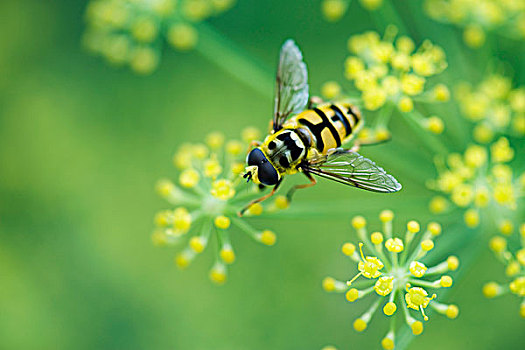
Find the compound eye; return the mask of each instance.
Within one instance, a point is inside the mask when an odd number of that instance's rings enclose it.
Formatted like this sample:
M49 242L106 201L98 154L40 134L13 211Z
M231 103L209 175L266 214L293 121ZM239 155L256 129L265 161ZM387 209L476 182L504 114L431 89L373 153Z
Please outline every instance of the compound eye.
M267 162L258 166L258 177L260 182L265 185L270 186L277 184L279 177L277 172L271 163Z
M268 186L274 185L279 181L279 176L277 172L270 162L267 159L263 152L258 148L254 148L249 154L247 158L247 162L249 166L258 166L258 178L261 183Z

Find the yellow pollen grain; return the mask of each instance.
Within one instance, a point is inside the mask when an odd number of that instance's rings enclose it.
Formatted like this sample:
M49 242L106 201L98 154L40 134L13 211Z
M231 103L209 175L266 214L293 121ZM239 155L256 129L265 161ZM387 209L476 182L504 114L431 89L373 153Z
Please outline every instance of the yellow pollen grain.
M383 308L383 311L385 315L390 316L394 314L396 312L397 308L396 304L393 302L387 302Z
M355 229L359 229L364 228L366 224L366 220L364 217L360 216L355 216L352 220L352 225Z
M414 107L413 101L410 97L406 96L404 96L400 98L400 99L397 106L398 106L399 110L406 113L409 112L413 111Z
M263 210L263 206L259 203L254 203L256 204L251 205L247 211L250 215L252 215L257 216L262 214Z
M420 335L423 331L423 325L421 321L414 321L416 322L412 323L411 328L414 335Z
M348 301L353 302L359 298L359 292L357 289L353 288L352 288L346 292L345 296Z
M283 196L281 195L276 197L275 202L274 202L277 208L283 210L288 208L290 203L286 196Z
M500 288L498 284L494 282L487 282L483 287L482 291L485 297L490 298L492 298L498 295L499 293L499 288Z
M507 246L507 242L504 238L499 236L494 236L489 242L489 248L493 251L497 253L501 253L505 251Z
M195 187L198 183L200 179L200 175L199 174L195 169L189 168L190 169L186 169L180 174L179 178L179 182L181 186L187 188L191 188Z
M407 229L409 232L416 233L420 231L420 226L418 222L413 220L407 223Z
M392 221L394 217L394 213L390 210L384 210L380 213L379 217L382 222L387 222Z
M447 275L443 275L440 280L440 284L441 286L446 288L451 287L453 283L453 279L449 276Z
M473 209L469 209L465 212L464 216L464 220L466 225L471 228L477 227L479 223L479 214L477 210Z
M235 260L235 254L231 247L224 247L220 252L220 256L223 261L228 264L232 264Z
M330 292L331 292L335 290L335 280L331 277L325 277L322 282L322 286L325 291Z
M423 250L428 252L428 251L432 250L434 246L434 242L432 240L428 239L421 242L421 247Z
M449 100L450 98L450 92L447 86L443 84L439 84L434 87L433 92L434 99L440 102L445 102Z
M226 229L227 229L230 227L231 221L228 217L221 215L219 216L218 216L214 219L214 223L217 228Z
M204 250L205 246L203 238L198 236L195 236L191 238L189 242L189 245L192 250L197 253L201 253Z
M342 250L343 254L347 255L348 256L352 256L356 250L356 248L354 244L350 243L346 242L348 243L344 243L341 250Z
M367 327L367 324L363 319L359 318L354 321L353 326L356 331L360 332L364 331Z
M262 232L260 238L261 243L266 244L264 245L270 246L274 245L276 241L276 237L275 233L269 230L266 230Z
M459 266L459 259L455 256L449 256L447 259L447 268L452 271L455 271Z
M377 245L382 243L383 241L383 236L381 232L374 232L373 234L372 232L371 239L372 243Z
M449 319L456 319L459 313L459 309L456 305L452 304L448 306L445 313L446 315Z
M388 338L383 338L381 342L381 345L384 350L393 350L395 346L394 342L392 339Z
M498 228L499 228L500 233L501 233L508 236L509 235L511 235L514 230L514 227L512 221L506 219L506 220L501 221Z
M225 283L226 281L226 274L224 270L222 269L220 269L212 268L210 271L209 277L211 281L219 285L221 285Z
M440 224L436 222L430 222L427 228L430 233L434 236L437 236L441 234L442 230L442 229Z
M182 269L186 268L189 264L189 259L182 254L180 254L176 256L174 261L178 268Z

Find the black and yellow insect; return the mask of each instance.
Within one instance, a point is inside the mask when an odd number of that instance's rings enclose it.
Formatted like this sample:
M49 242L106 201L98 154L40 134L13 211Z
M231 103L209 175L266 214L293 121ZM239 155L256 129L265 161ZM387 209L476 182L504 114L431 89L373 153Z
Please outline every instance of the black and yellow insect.
M313 107L313 101L309 100L307 70L300 51L292 40L288 40L282 45L276 79L276 92L271 132L262 143L256 143L256 147L251 150L247 157L247 165L244 177L264 186L274 186L272 192L253 201L239 213L241 214L252 205L273 195L282 182L284 175L301 172L307 176L311 183L293 187L288 194L289 199L296 189L312 186L317 182L312 174L327 178L341 183L376 192L390 193L399 191L402 187L397 180L372 161L358 154L356 145L351 149L344 149L340 147L350 141L364 123L358 108L347 103L320 104L311 109L304 109Z

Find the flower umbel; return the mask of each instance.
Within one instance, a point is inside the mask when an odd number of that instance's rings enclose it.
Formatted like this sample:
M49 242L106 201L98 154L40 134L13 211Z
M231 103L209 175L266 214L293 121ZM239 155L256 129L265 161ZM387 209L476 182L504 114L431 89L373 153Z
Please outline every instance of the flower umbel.
M500 137L488 147L474 144L468 146L463 155L456 153L449 154L446 163L440 158L436 158L436 167L439 173L437 180L428 182L429 187L448 196L448 200L441 196L435 197L430 203L430 211L436 214L446 212L451 203L456 207L464 209L464 219L467 226L472 227L478 226L483 212L485 217L494 219L496 226L513 217L518 210L519 199L523 196L525 185L525 175L513 167L511 162L517 154L506 137Z
M506 276L507 282L500 284L493 282L486 283L483 288L483 293L487 298L491 298L509 293L516 295L521 302L520 307L520 313L521 317L525 318L525 223L521 223L517 231L510 222L505 225L501 225L499 229L501 234L493 237L489 243L489 247L493 251L495 256L505 267L504 275ZM517 235L512 232L519 231ZM510 245L514 249L509 248Z
M243 132L243 142L235 140L225 142L223 134L211 132L206 139L206 144L186 144L180 147L173 158L175 166L179 172L177 184L167 180L160 180L157 184L157 192L176 208L161 211L155 216L156 229L152 237L155 244L160 246L181 244L187 241L187 245L175 258L175 262L179 268L185 268L196 256L204 251L214 236L217 244L216 261L210 272L210 279L218 284L226 282L227 265L234 263L236 257L231 240L232 226L260 243L270 246L275 244L276 236L271 230L256 230L245 217L239 218L236 213L250 200L261 195L258 187L244 182L241 175L244 169L244 158L249 142L256 138L258 133L251 127ZM246 217L259 215L265 212L273 212L287 208L288 202L284 196L278 196L273 202L269 201L265 206L258 204L252 206L246 213Z
M448 305L436 301L436 293L429 294L428 289L436 290L451 287L453 283L452 278L444 273L458 269L459 261L455 256L450 256L444 261L434 266L427 267L424 262L427 253L433 249L435 237L441 234L441 226L434 222L429 223L425 232L420 232L420 224L416 221L408 222L406 232L403 239L393 236L392 220L394 216L390 210L385 210L379 215L383 228L382 232L375 232L368 236L365 219L361 217L355 217L352 223L360 240L358 255L355 245L351 243L344 243L342 252L357 264L358 274L346 283L330 277L325 278L323 282L323 288L329 292L345 293L347 301L353 302L375 292L377 298L366 312L354 321L354 327L358 332L366 329L373 316L382 303L385 316L392 316L391 320L390 329L381 343L384 349L393 349L395 342L395 318L402 317L415 335L421 334L423 330L423 323L411 315L409 309L417 310L423 320L427 322L426 308L430 306L434 310L452 319L457 317L459 311L456 305ZM404 310L400 317L396 312L399 306ZM364 256L363 247L367 249L372 255ZM361 275L367 279L358 279Z
M92 52L102 56L113 65L129 65L132 70L138 74L149 74L157 68L164 43L168 42L172 47L180 51L186 51L194 47L198 39L198 33L193 24L204 20L212 16L218 15L233 6L236 0L91 0L88 4L86 11L87 28L84 34L84 44Z

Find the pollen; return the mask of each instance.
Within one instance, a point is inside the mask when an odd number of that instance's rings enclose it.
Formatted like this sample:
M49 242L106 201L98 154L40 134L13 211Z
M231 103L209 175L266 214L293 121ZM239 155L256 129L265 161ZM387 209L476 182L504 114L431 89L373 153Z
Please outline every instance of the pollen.
M221 200L227 200L231 198L235 195L235 191L231 182L231 181L225 179L221 179L213 182L211 192L212 195L217 198Z
M214 219L214 223L217 228L223 229L227 229L230 227L231 221L228 217L221 215L219 216L218 216Z
M359 298L359 291L353 287L346 292L345 296L348 301L353 302Z
M275 244L276 240L276 234L269 230L266 230L261 233L260 240L262 243L268 246L271 246Z
M409 270L413 276L414 276L418 278L423 277L426 271L427 271L427 267L422 263L417 261L412 261L410 264Z
M374 285L374 289L377 294L381 296L385 296L391 293L393 289L394 277L392 276L383 276L379 278L378 279Z
M391 252L399 253L403 251L404 247L403 241L400 239L396 237L397 238L391 238L386 241L385 244L386 249Z

